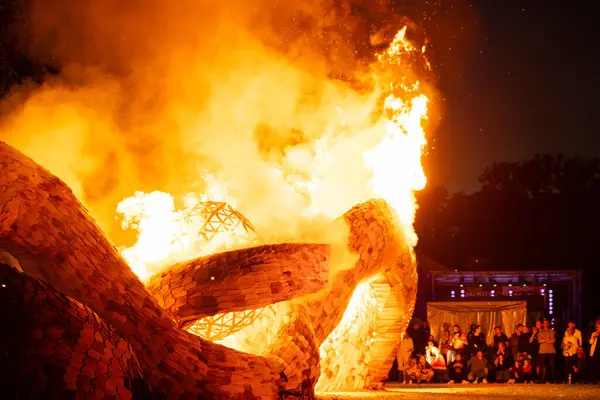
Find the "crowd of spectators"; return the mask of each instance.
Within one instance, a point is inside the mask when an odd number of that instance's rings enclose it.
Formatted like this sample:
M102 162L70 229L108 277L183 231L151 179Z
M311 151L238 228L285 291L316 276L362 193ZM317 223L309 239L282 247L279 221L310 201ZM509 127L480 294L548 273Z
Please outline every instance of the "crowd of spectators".
M400 380L405 383L440 381L456 384L499 382L504 383L600 383L600 347L596 349L600 334L600 317L590 332L584 337L574 322L569 322L563 335L559 337L547 319L536 321L534 326L517 325L510 337L505 334L500 325L494 328L493 340L486 341L481 325L472 325L466 332L459 326L445 323L438 342L431 332L427 322L417 322L409 327L400 340L397 357ZM557 355L562 361L562 365L557 365Z

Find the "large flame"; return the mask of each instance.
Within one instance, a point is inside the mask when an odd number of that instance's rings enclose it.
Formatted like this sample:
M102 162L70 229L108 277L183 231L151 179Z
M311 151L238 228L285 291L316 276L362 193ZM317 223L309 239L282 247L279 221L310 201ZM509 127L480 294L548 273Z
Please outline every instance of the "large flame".
M178 261L253 244L258 237L261 242L343 242L348 231L322 229L354 205L374 197L384 198L396 211L410 247L418 242L413 227L416 206L414 191L422 189L427 181L420 160L426 144L425 126L428 114L428 86L417 79L411 62L424 59L425 49L410 42L403 27L367 68L349 43L347 32L362 24L346 14L354 7L337 9L336 2L269 2L249 12L244 2L205 3L186 1L176 3L150 1L143 9L125 7L115 0L98 3L69 0L50 11L42 0L34 0L31 29L39 36L34 44L47 51L47 41L60 40L53 50L65 66L62 78L22 97L16 92L9 104L19 105L3 123L0 138L25 152L65 181L91 212L142 281ZM288 316L287 304L283 303L239 315L219 315L193 325L189 331L214 336L222 344L252 353L262 354ZM327 345L336 338L347 337L348 350L359 345L367 351L377 341L366 333L375 325L376 294L367 281L359 285L341 322L321 348L324 367L342 351L331 352ZM346 374L365 375L364 361L348 358ZM302 33L294 37L287 25L296 23ZM335 381L337 372L325 369L325 380ZM227 337L228 324L239 325ZM332 79L336 72L350 79ZM86 20L86 24L71 24L72 20ZM347 17L351 23L337 23Z
M420 82L404 74L390 81L384 79L394 75L389 72L400 65L406 71L407 55L425 50L417 49L406 39L406 27L397 33L387 50L378 55L375 71L384 71L383 76L376 75L376 86L371 94L352 99L351 110L368 110L367 115L376 113L380 118L364 127L364 120L350 127L343 107L336 107L331 137L325 132L309 146L290 148L280 164L269 164L267 179L280 180L285 188L309 199L299 210L298 219L323 215L330 219L338 216L353 204L374 197L384 198L397 212L410 246L416 245L417 238L413 228L416 205L414 192L425 187L426 179L421 163L421 155L427 143L423 123L427 119L428 97L420 91ZM228 195L226 185L211 175L204 178L206 185L203 193L189 193L184 198L185 207L175 210L175 197L164 192L138 193L121 201L116 209L123 217L123 227L137 229L139 238L133 246L122 249L122 254L142 280L146 280L155 272L175 262L245 245L235 230L225 231L219 240L191 245L198 232L190 230L189 225L196 226L202 225L202 215L191 220L183 218L199 199L228 202L234 206L238 204L237 199ZM360 165L367 174L347 177L339 175L342 170L355 168ZM348 155L344 141L366 144L362 151L356 151L355 144ZM344 179L353 192L341 188L339 183L331 184L333 179ZM341 139L338 131L349 130L352 134ZM342 189L341 193L332 192L332 189ZM382 97L384 106L379 106ZM375 143L367 147L370 141ZM351 183L355 179L360 182Z

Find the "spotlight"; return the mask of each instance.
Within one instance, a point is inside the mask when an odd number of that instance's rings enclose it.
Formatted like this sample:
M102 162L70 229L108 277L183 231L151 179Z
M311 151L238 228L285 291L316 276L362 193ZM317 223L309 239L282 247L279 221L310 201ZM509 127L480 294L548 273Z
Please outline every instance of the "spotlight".
M495 297L495 290L491 290L490 293L491 297Z
M461 277L460 280L460 286L461 288L464 287L464 277Z
M521 275L519 278L519 283L523 286L527 286L527 282L524 277L524 276Z
M508 280L508 286L511 287L512 287L513 283L512 285L512 280Z
M508 294L509 292L509 296L513 296L513 291L511 290L509 290Z

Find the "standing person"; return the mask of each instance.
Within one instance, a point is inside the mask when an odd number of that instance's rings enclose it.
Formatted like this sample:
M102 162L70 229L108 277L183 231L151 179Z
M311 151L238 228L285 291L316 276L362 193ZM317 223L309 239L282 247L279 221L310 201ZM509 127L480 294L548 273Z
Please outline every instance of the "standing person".
M484 334L482 333L482 329L481 325L476 325L472 334L469 340L470 355L476 355L477 352L481 350L482 351L485 349L486 345Z
M590 376L593 382L598 383L600 382L600 346L598 345L600 334L600 323L598 320L595 325L595 332L592 333L589 342L591 346L590 351L591 366L590 371Z
M449 368L448 370L450 379L449 384L458 383L468 383L467 379L467 365L463 359L461 354L456 354L455 359L452 363L449 364Z
M542 329L538 335L538 341L540 345L539 351L541 380L542 382L547 380L551 382L555 382L555 358L556 354L555 343L555 332L550 327L549 320L544 318L542 325Z
M519 351L518 349L519 339L522 333L523 329L523 324L518 324L516 327L516 331L511 335L510 340L510 348L513 360L517 360Z
M417 319L407 331L412 339L413 341L413 355L421 354L425 354L425 348L427 343L428 335L425 338L420 324Z
M451 338L450 331L448 330L444 330L440 339L439 347L442 354L447 360L449 364L449 362L453 361L447 359L448 350L452 350L451 342Z
M540 374L540 368L539 345L538 336L542 326L542 321L537 320L534 327L532 329L532 335L530 339L532 360L532 363L534 367L537 379L539 380Z
M483 356L483 350L477 350L476 354L468 361L467 365L469 369L468 380L478 383L481 380L482 383L487 383L488 369L488 364L487 360Z
M518 349L519 353L530 353L530 343L529 341L532 335L532 333L530 330L528 326L524 325L522 329L522 333L519 337L518 344Z
M447 352L447 359L448 363L453 362L457 354L461 354L464 360L466 355L465 350L466 343L463 336L460 332L455 332L451 341L451 345L452 349Z
M565 370L567 373L567 380L572 380L572 367L575 363L576 354L579 347L579 339L575 336L573 332L574 328L567 328L561 345L562 349L562 353L564 358Z
M402 379L404 383L407 383L406 371L410 365L410 359L414 350L414 346L412 338L408 335L408 330L402 334L401 339L397 351L397 360L398 364L399 380Z
M508 343L508 337L503 333L502 328L499 324L493 329L495 330L494 339L494 349L498 351L499 343Z
M577 345L578 347L583 345L583 339L581 331L576 328L576 325L574 321L569 321L568 323L567 330L571 330L574 337L578 340L578 344Z

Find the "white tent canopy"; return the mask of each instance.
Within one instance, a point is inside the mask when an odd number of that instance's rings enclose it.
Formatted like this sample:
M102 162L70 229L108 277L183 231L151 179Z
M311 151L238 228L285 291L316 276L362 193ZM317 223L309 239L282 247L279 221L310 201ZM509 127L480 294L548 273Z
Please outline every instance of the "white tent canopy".
M481 301L461 302L431 302L427 303L427 316L431 331L437 341L441 336L444 322L451 325L458 324L464 332L467 332L471 324L481 325L488 345L493 344L494 327L498 325L502 326L504 333L509 337L518 323L525 324L526 320L527 310L525 301Z

